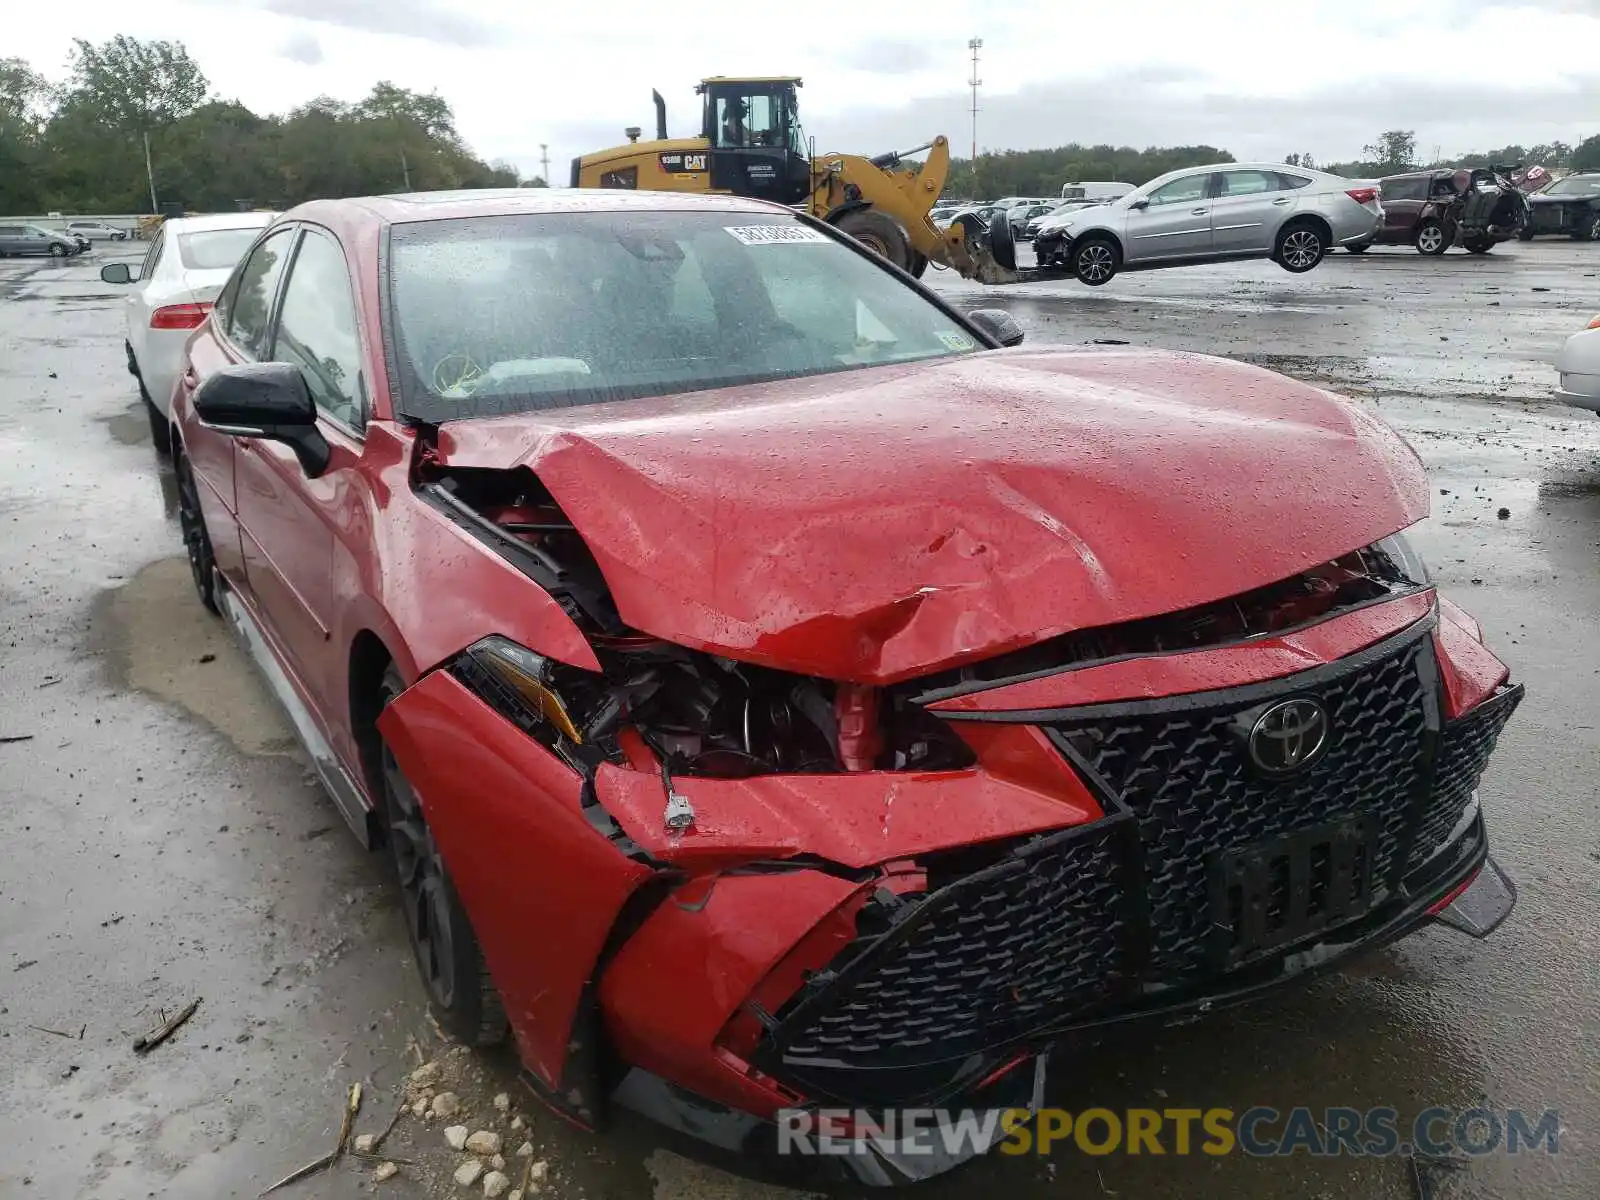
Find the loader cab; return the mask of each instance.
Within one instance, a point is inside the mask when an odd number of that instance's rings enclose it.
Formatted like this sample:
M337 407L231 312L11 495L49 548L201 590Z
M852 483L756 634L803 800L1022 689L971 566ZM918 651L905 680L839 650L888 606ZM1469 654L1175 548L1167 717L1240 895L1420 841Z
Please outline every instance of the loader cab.
M726 190L741 196L792 205L803 203L811 191L811 163L798 116L796 91L802 82L796 78L736 79L720 77L704 80L697 90L703 97L703 134L709 146L711 189Z

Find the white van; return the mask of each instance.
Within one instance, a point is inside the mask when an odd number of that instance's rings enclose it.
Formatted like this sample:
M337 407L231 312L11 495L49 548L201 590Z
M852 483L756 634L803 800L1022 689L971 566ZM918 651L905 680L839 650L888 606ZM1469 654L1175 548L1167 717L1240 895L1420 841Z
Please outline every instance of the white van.
M1134 185L1122 182L1078 182L1064 185L1061 190L1061 199L1078 199L1099 202L1109 202L1117 199L1134 190Z

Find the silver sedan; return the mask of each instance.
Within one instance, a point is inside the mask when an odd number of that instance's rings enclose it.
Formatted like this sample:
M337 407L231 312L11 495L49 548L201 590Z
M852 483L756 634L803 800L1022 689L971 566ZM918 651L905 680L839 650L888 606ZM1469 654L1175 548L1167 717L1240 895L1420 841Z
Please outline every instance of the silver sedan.
M1292 273L1313 270L1331 247L1371 240L1383 222L1379 187L1285 164L1228 163L1182 169L1165 174L1113 202L1050 217L1041 222L1034 243L1039 265L1067 267L1084 283L1097 286L1108 282L1118 271L1242 259L1270 259Z
M1560 382L1555 397L1563 403L1600 412L1600 315L1597 315L1584 330L1568 338L1554 361Z

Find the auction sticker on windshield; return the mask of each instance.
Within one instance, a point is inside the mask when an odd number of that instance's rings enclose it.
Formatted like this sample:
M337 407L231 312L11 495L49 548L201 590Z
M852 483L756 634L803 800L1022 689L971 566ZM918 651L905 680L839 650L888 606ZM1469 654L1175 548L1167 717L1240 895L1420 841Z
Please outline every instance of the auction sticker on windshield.
M957 331L944 331L937 334L940 341L948 348L955 351L972 350L976 344L970 337Z
M811 228L799 224L787 225L730 226L725 228L727 232L743 244L753 246L792 243L825 243L829 241L827 236Z

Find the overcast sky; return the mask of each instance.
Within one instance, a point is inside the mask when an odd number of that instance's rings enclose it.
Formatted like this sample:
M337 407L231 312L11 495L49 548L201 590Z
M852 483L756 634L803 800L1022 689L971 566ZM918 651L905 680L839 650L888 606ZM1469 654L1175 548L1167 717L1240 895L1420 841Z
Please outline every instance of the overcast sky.
M1326 0L1134 0L866 3L838 9L680 1L608 0L578 5L484 0L164 0L158 4L79 0L64 10L23 3L5 20L2 54L23 56L52 79L63 76L72 37L101 41L117 33L184 40L219 96L278 113L321 93L357 100L380 78L447 98L472 149L535 174L545 142L559 183L572 155L621 142L625 125L653 126L652 86L665 95L674 136L699 132L694 83L710 74L802 75L801 118L820 149L878 153L948 134L961 155L969 145L967 37L983 37L978 138L983 149L1044 147L1067 143L1214 144L1245 160L1308 151L1322 161L1352 158L1384 128L1415 129L1424 156L1583 137L1600 131L1600 0L1425 0L1413 4Z

